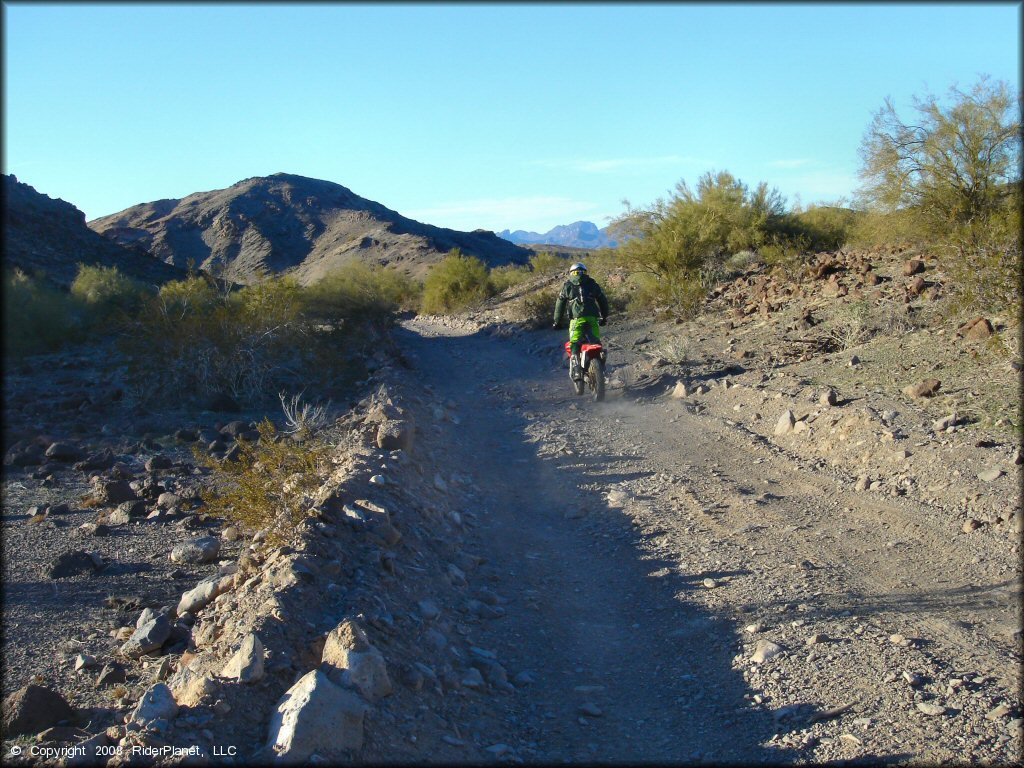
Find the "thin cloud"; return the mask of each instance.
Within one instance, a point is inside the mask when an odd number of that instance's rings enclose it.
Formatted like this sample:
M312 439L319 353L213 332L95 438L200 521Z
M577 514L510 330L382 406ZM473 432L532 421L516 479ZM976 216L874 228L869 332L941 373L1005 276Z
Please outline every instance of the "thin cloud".
M550 196L527 196L523 197L491 198L448 202L427 208L416 209L404 212L406 216L425 223L466 231L478 228L484 228L499 231L506 229L530 229L543 226L545 222L552 222L544 228L534 231L546 231L553 226L583 217L595 215L596 207L593 203L564 197Z
M707 161L700 158L672 154L670 155L647 157L630 157L595 159L568 158L532 161L530 165L588 173L609 173L637 169L644 169L706 163Z

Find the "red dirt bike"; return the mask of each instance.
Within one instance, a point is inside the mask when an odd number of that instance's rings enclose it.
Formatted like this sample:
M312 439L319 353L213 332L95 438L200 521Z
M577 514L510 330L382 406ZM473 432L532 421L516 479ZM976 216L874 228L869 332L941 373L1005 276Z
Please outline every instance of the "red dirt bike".
M590 388L595 402L603 401L605 396L605 366L607 354L600 343L591 343L583 342L580 348L580 365L582 372L582 378L578 380L572 379L576 394L580 395L584 394L585 386ZM571 343L566 341L565 346L567 357L571 356Z

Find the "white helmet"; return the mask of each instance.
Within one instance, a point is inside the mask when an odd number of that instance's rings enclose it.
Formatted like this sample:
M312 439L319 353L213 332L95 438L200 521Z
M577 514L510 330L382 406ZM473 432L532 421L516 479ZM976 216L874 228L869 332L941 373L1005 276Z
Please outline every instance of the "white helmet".
M570 275L576 272L587 272L587 267L581 262L576 262L569 268L568 272Z

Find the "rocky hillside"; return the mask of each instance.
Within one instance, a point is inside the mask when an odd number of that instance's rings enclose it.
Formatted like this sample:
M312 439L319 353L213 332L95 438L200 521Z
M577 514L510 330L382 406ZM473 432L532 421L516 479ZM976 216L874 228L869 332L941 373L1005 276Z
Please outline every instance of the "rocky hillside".
M615 247L618 243L609 237L607 228L601 229L591 222L585 221L578 221L568 225L559 225L542 234L521 230L511 231L503 230L498 236L514 243L522 245L535 244L546 244L588 249L593 249L607 247Z
M116 266L121 272L149 283L161 283L184 276L184 271L172 265L162 263L141 251L124 247L101 236L86 226L84 213L68 202L50 197L21 182L13 175L3 175L4 213L4 264L31 273L43 272L50 281L67 287L75 279L78 264Z
M490 264L525 263L531 253L498 237L490 231L460 232L417 222L332 182L281 173L271 176L246 179L224 190L195 193L181 200L163 200L138 205L124 211L92 221L89 226L117 242L142 248L161 260L184 268L190 261L207 270L223 270L223 277L243 283L253 283L261 274L291 273L305 285L316 281L339 266L355 260L397 266L415 276L422 276L430 266L455 247Z

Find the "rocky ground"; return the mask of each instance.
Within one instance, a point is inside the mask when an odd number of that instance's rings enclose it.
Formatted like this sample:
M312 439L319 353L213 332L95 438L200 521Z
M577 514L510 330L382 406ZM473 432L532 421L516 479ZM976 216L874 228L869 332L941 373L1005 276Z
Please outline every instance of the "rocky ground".
M223 455L260 414L139 414L127 406L94 357L39 359L5 378L8 433L4 486L4 756L85 743L113 764L157 761L261 762L279 755L299 760L478 762L646 761L664 763L1013 762L1021 752L1020 530L1019 355L999 347L1014 330L1006 317L967 325L950 311L935 264L904 253L828 254L800 281L754 267L718 287L703 318L680 324L620 315L606 328L610 388L603 404L571 393L557 331L526 331L516 292L467 317L407 319L394 334L400 354L377 370L363 394L324 434L336 448L309 517L285 546L204 514L196 499L206 475L191 453L194 442ZM58 691L71 709L45 698Z

